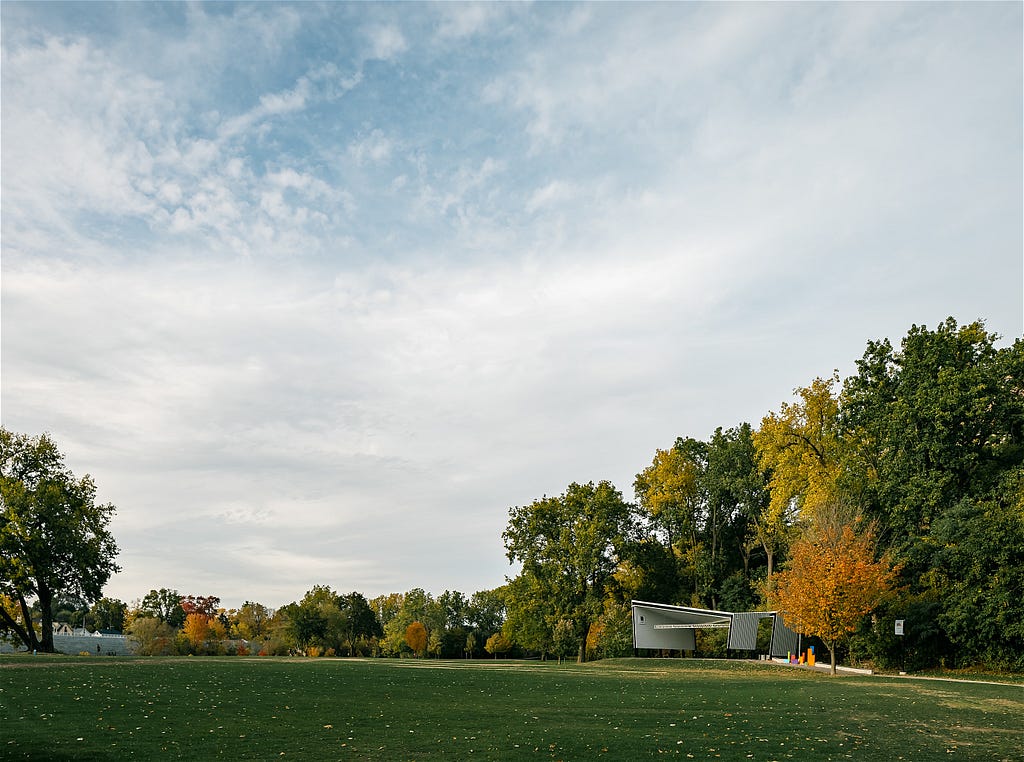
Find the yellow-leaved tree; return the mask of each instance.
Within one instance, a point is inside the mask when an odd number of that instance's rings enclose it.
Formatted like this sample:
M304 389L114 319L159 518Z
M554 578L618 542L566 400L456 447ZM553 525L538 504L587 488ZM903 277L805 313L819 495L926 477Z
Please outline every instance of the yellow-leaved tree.
M879 605L892 591L896 573L885 558L875 560L875 534L870 527L859 533L849 524L840 526L827 521L814 536L804 538L793 544L787 568L776 575L776 597L786 625L800 633L818 636L830 650L832 674L836 672L836 644L855 631L864 617Z
M426 628L420 621L414 621L406 628L405 637L405 641L408 646L413 652L422 656L426 650L428 639Z
M192 648L198 652L203 646L210 636L210 618L204 614L194 612L187 615L183 628L183 631Z
M816 523L819 512L825 510L830 512L841 503L840 482L844 446L839 419L839 398L832 390L839 380L837 374L827 379L816 378L809 387L798 388L795 393L799 399L796 403L783 403L778 412L772 412L763 418L760 429L752 435L759 466L769 476L770 504L754 517L755 532L766 553L768 562L768 594L770 600L774 558L788 546L794 521L801 517L807 523Z

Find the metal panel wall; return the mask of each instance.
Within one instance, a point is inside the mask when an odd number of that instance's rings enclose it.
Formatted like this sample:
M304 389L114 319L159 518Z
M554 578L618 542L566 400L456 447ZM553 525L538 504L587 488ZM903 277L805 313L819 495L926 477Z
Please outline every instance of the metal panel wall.
M655 625L673 624L675 620L656 609L644 608L634 606L632 611L633 617L633 630L634 648L685 650L695 650L695 635L693 629L656 629Z
M741 612L733 614L729 634L727 647L731 649L750 650L757 650L757 643L758 627L760 620L772 615L762 612Z
M773 624L772 639L770 649L770 655L773 657L785 657L790 653L796 653L799 648L799 637L797 633L790 629L785 625L781 614L777 613L773 615Z

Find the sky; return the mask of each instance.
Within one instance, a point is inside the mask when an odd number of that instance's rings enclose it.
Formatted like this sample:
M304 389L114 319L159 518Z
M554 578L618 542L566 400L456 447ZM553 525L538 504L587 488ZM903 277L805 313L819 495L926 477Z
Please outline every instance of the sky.
M981 319L1008 342L1024 331L1022 4L462 3L6 3L2 4L0 419L10 431L52 434L76 474L92 474L102 502L114 503L120 566L104 593L131 602L158 588L280 607L318 583L372 597L388 592L492 589L513 574L501 539L510 507L564 492L569 483L609 480L632 501L634 476L677 439L760 419L818 376L849 375L871 339L899 340L912 325Z

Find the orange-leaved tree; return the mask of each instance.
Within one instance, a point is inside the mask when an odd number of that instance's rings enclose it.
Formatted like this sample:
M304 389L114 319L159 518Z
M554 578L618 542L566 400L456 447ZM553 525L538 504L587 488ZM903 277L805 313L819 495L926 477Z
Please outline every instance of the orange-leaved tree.
M871 526L858 534L851 525L826 524L816 535L799 540L793 545L787 569L776 575L776 595L787 626L801 633L819 637L830 650L832 674L836 672L836 646L839 641L855 631L864 617L880 604L892 590L896 572L885 559L875 560L875 536Z
M405 642L413 652L422 655L425 653L428 638L425 626L420 621L413 621L407 628L405 634Z

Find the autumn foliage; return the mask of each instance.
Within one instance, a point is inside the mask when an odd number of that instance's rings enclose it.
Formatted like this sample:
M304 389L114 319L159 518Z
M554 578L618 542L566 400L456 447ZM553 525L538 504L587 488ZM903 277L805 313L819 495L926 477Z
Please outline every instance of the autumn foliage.
M186 615L196 614L202 616L208 620L213 618L216 614L220 603L219 597L213 596L197 596L189 595L181 598L180 603L181 607Z
M183 631L187 639L193 648L199 649L206 640L210 638L210 619L202 614L196 613L190 613L186 618Z
M777 597L786 625L803 634L818 636L830 650L832 671L836 672L835 647L839 641L855 631L863 618L881 603L893 587L896 572L885 559L875 560L875 537L871 528L858 534L851 525L823 527L815 536L799 540L793 545L788 569L776 575Z
M427 643L427 633L426 629L422 623L418 621L413 621L407 628L405 634L405 642L414 653L421 654L425 653Z

